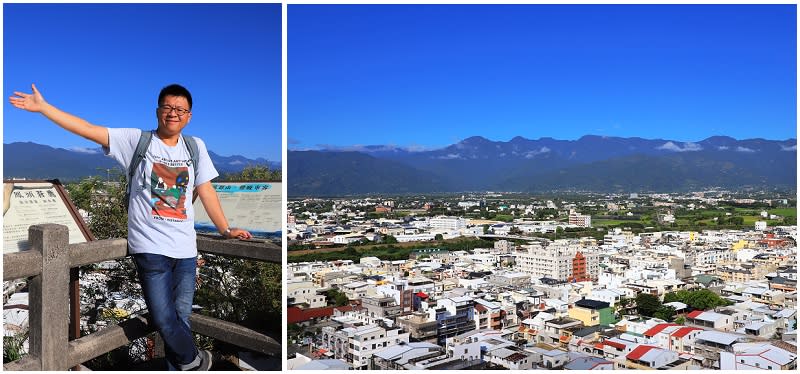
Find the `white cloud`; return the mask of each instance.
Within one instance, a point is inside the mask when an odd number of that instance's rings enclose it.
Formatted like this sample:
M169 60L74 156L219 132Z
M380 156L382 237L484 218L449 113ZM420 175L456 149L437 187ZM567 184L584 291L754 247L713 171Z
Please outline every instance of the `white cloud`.
M240 165L244 164L244 162L240 160L237 160L229 162L229 165Z
M689 142L684 144L683 148L676 144L670 141L656 148L658 149L676 152L699 151L703 149L699 144Z
M781 145L781 150L784 151L795 151L797 150L797 146L795 143L795 145L787 147L788 146Z
M550 149L548 147L542 146L539 150L535 150L525 153L524 157L529 159L534 157L537 155L545 153L550 152Z
M716 149L721 150L727 150L730 148L726 146L720 146Z
M736 149L737 152L752 153L756 152L755 150L748 148L740 146L739 145Z
M457 154L448 154L448 155L436 157L436 158L441 159L461 159L462 157L461 155Z
M77 147L68 148L68 150L75 152L89 154L97 154L101 153L99 149L95 148Z
M315 146L319 149L331 151L347 151L368 153L375 152L396 152L400 151L413 152L421 152L439 149L441 147L430 147L419 145L410 145L405 147L401 146L389 145L367 146L358 144L354 145L342 146L326 144L318 144Z

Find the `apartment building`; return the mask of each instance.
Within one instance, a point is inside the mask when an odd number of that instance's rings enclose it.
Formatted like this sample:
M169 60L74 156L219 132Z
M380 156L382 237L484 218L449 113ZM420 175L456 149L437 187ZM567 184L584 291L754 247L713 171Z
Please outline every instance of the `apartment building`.
M389 328L376 324L368 324L363 326L340 328L328 326L322 328L321 341L321 346L334 354L334 358L342 360L352 365L354 369L359 370L368 369L373 355L377 352L392 346L409 343L409 333L405 332L398 328Z
M536 245L527 246L527 252L517 254L515 266L517 270L529 274L532 279L547 278L562 282L566 282L575 279L575 270L578 269L578 276L587 279L597 279L599 275L599 257L597 253L585 250L575 245L566 245L554 244L547 247L543 247Z

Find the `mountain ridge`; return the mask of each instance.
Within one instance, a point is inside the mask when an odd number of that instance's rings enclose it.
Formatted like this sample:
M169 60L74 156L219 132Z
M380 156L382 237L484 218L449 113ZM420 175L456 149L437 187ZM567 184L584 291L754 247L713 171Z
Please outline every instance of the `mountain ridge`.
M344 195L357 193L340 182L315 180L312 173L304 173L303 168L312 163L317 171L340 172L370 185L375 192L452 192L486 190L537 191L576 188L601 192L649 190L663 192L679 191L707 187L779 187L796 189L796 139L772 140L757 138L739 140L722 135L712 136L696 142L657 139L610 137L586 135L576 140L560 140L548 137L531 140L518 135L507 141L493 141L481 136L473 136L439 149L419 151L398 151L396 146L359 146L354 154L373 156L369 173L365 174L349 168L340 155L336 165L328 164L327 158L343 152L335 150L320 150L305 155L303 164L292 163L298 151L289 151L287 158L289 195ZM395 181L395 185L380 182L392 179L380 165L383 160L409 167L403 171L407 178ZM406 181L421 177L414 170L425 175L424 180L438 183L434 191Z
M39 179L58 179L64 181L74 181L90 176L106 176L108 168L122 170L121 166L113 159L104 155L100 147L80 150L59 148L32 142L12 142L3 145L3 175L5 179L14 178ZM262 158L250 159L239 155L227 156L222 156L209 150L209 155L217 170L220 174L240 172L247 165L267 165L272 169L278 169L282 166L277 162L272 162Z

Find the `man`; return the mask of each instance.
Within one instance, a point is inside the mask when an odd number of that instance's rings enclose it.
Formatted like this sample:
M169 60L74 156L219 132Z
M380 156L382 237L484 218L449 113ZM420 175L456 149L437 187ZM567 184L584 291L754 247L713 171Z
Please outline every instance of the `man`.
M218 175L211 161L204 143L197 138L197 165L192 165L190 153L181 134L191 118L192 98L188 90L176 83L165 87L160 91L156 113L158 124L144 158L135 171L131 183L128 217L128 234L129 252L133 257L151 319L165 343L169 369L192 370L209 370L211 365L211 353L196 349L189 324L189 320L195 287L196 251L196 235L194 228L193 194L197 194L209 216L221 234L228 238L250 239L252 235L248 231L229 227L214 189L210 181ZM127 170L143 131L136 129L109 128L92 124L80 118L62 111L47 102L33 84L31 94L15 91L9 102L17 108L39 113L66 130L100 144L104 150Z

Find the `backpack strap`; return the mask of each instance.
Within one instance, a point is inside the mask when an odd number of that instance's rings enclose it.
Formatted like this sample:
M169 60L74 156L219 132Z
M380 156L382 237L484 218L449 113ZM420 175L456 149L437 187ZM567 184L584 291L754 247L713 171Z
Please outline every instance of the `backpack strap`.
M195 177L196 177L198 173L199 151L195 138L191 136L186 135L182 135L185 144L189 153L192 165L194 169ZM195 182L196 185L196 179Z
M195 138L191 136L186 135L182 135L185 144L190 156L192 166L194 169L195 178L194 179L194 185L197 185L198 168L199 156L199 150ZM195 193L193 193L192 204L197 199L198 195Z
M146 155L147 150L151 142L153 134L152 131L142 131L140 137L128 168L128 183L124 201L126 212L129 207L133 181L133 177L138 167Z

